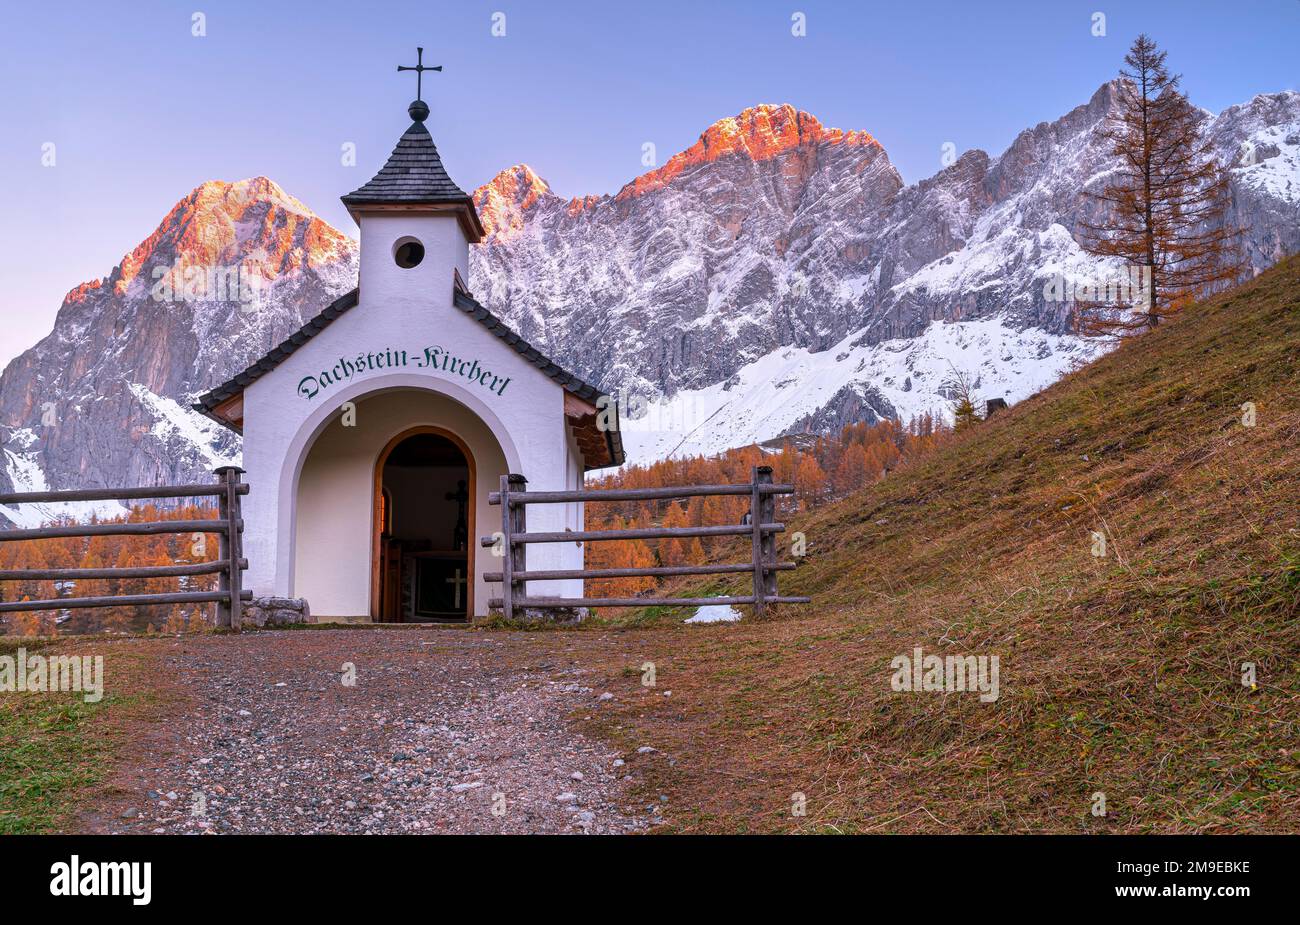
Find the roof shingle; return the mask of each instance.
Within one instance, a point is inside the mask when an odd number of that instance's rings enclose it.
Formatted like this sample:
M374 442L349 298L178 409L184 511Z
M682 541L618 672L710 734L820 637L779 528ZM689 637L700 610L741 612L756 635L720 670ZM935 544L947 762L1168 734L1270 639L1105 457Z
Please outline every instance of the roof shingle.
M378 203L408 202L415 203L463 203L471 198L449 177L442 163L436 147L426 127L419 121L413 122L402 136L387 162L374 177L360 188L342 197L342 201L348 206Z

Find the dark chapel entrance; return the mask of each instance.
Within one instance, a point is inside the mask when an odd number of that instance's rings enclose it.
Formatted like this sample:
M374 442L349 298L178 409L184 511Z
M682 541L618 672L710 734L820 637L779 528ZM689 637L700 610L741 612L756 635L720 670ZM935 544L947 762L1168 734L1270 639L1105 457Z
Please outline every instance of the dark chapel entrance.
M473 503L474 473L471 455L458 437L434 427L419 427L396 436L380 455L376 468L375 517L376 559L372 576L372 618L384 622L430 622L466 620L472 612L473 554L469 540L474 534Z

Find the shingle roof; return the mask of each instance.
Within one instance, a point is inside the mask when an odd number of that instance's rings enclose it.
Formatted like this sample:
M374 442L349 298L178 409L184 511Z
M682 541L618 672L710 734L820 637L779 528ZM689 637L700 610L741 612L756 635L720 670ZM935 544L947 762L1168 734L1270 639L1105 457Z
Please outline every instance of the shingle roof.
M486 234L471 197L458 187L448 174L442 163L435 144L423 123L429 113L427 105L417 99L407 110L414 121L401 137L386 163L374 177L361 187L340 198L353 218L359 221L359 213L370 210L410 209L454 212L468 240L474 243L482 240Z
M569 373L546 357L471 296L458 290L454 296L454 305L483 325L490 331L550 378L580 398L593 403L607 392Z
M280 344L235 376L199 397L192 407L228 427L232 424L213 412L217 407L241 392L255 381L272 370L344 312L358 304L360 290L354 289L329 305ZM530 363L573 395L594 405L608 392L573 375L546 357L471 296L457 288L454 293L454 305L485 327ZM625 457L618 425L618 403L611 399L608 403L614 417L614 427L602 430L612 465L622 465Z
M454 304L484 326L533 365L572 394L594 405L604 397L612 414L614 427L602 429L612 465L622 465L625 457L619 424L617 401L604 389L590 384L568 372L545 356L469 295L457 289L454 295Z
M341 198L349 206L371 203L463 203L471 198L455 184L444 168L435 145L426 127L417 120L404 133L383 168L368 183Z

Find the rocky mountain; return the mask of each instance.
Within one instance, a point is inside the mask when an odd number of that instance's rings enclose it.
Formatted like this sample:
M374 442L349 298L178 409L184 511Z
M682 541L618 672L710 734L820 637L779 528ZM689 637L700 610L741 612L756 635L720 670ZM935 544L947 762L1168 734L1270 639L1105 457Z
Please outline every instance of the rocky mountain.
M233 183L206 182L176 204L160 225L104 278L77 286L65 297L51 334L9 364L0 378L0 440L5 452L0 491L158 484L211 479L211 468L240 456L238 437L190 409L190 398L242 369L356 282L357 245L265 177ZM38 522L61 512L55 505L0 509L11 522ZM104 503L96 509L113 514L117 506Z
M689 148L610 195L561 198L526 164L508 168L474 194L489 238L471 251L471 288L530 340L583 376L616 388L632 413L624 441L634 462L675 452L707 452L792 432L833 428L849 420L910 416L939 406L954 369L974 376L981 396L1020 400L1104 348L1069 333L1066 304L1047 298L1048 280L1105 280L1119 271L1084 254L1073 239L1090 208L1083 190L1103 182L1111 161L1096 133L1116 104L1116 85L1108 82L1084 106L1021 133L1000 156L969 150L926 181L906 186L879 143L866 132L831 129L789 105L761 105L714 124ZM106 277L70 291L48 336L0 374L0 491L203 480L214 465L238 455L238 438L188 409L191 397L243 367L356 282L356 244L264 177L233 183L209 182L193 191ZM1232 177L1232 220L1247 228L1246 251L1257 270L1300 248L1300 94L1288 90L1205 116L1204 129ZM0 508L10 521L48 518L54 508Z
M1091 207L1084 190L1103 181L1113 161L1098 133L1117 103L1118 83L1110 82L1066 116L1022 132L999 157L970 150L929 179L906 187L879 144L867 134L829 129L789 105L756 107L710 127L693 147L610 196L563 200L525 164L508 169L475 194L491 237L472 254L472 279L480 297L501 309L530 340L573 363L576 371L618 386L635 415L624 438L632 458L704 452L806 429L829 429L852 420L910 416L942 406L946 383L956 370L972 375L983 398L1023 399L1104 348L1069 333L1067 303L1048 298L1046 283L1056 276L1072 281L1123 279L1122 268L1087 256L1074 240ZM1247 228L1247 251L1257 271L1300 247L1300 93L1265 95L1205 120L1204 129L1233 176L1233 220Z

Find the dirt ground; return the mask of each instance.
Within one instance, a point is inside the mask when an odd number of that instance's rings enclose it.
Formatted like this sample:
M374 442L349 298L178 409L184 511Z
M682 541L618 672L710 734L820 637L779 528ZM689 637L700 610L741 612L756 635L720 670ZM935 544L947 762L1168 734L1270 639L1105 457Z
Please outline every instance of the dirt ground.
M639 766L662 756L634 746L624 752L581 731L614 702L594 669L574 656L574 646L599 648L601 663L637 665L638 635L413 628L280 631L95 641L105 656L108 689L151 690L158 703L150 718L119 729L121 743L106 782L84 797L67 830L109 833L615 833L643 831L663 820L670 807L656 795L631 802ZM115 661L125 673L114 678Z

